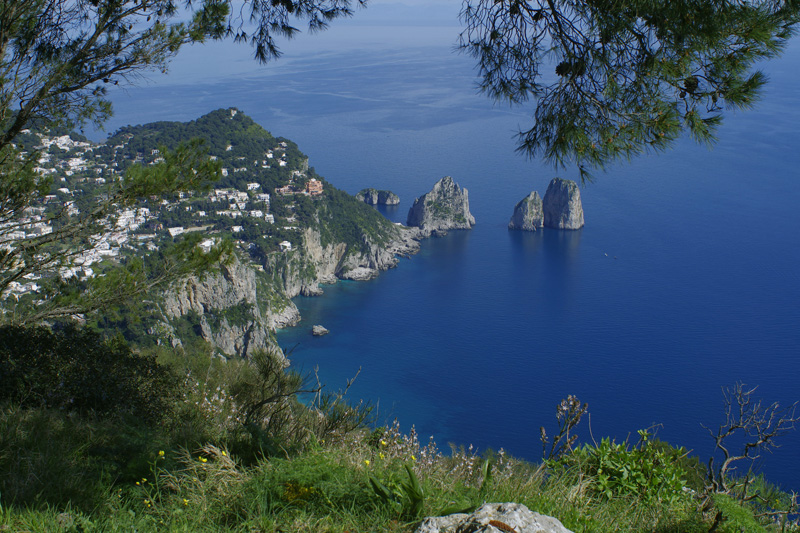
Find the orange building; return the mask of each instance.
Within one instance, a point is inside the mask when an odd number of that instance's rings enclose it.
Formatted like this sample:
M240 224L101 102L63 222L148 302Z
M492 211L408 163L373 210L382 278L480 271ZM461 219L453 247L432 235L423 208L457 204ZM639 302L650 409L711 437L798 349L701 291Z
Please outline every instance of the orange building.
M321 181L312 178L307 182L306 187L306 191L308 194L314 196L323 194L323 185Z

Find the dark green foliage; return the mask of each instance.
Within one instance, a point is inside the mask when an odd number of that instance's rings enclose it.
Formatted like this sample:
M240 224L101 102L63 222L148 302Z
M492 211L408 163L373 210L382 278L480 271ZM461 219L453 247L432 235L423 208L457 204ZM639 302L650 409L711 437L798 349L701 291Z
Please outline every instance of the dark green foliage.
M270 461L271 468L260 470L248 486L255 502L260 502L260 512L269 513L294 508L304 509L323 515L333 512L358 509L364 511L374 508L374 496L364 475L346 464L341 463L336 455L317 452L312 452L290 460L276 458Z
M11 405L1 405L0 410L0 507L14 505L22 507L65 509L70 507L91 511L97 509L108 497L111 484L116 481L130 483L147 475L158 450L165 446L166 438L160 429L146 426L133 417L111 417L94 413L82 416L56 409L37 408L29 409Z
M765 533L767 530L760 524L756 520L751 509L747 506L740 505L734 498L725 494L714 494L712 500L717 513L715 523L714 530L723 533Z
M686 472L679 463L688 454L684 448L673 448L660 441L659 446L653 446L649 440L649 434L643 430L639 432L641 439L636 446L631 447L626 443L617 444L608 438L603 438L600 443L594 446L588 444L562 459L561 464L577 467L589 480L591 489L596 496L607 499L623 497L632 497L647 501L662 501L674 504L678 499L686 497L684 492Z
M519 151L531 157L540 157L558 167L576 163L585 178L587 169L643 153L668 148L684 131L703 144L712 142L725 108L749 108L757 99L767 78L752 67L760 60L776 56L784 48L800 16L800 5L796 2L751 1L699 2L688 0L613 0L521 1L466 0L461 16L467 27L462 33L460 49L478 59L481 89L491 97L515 105L533 102L533 127L519 132Z
M404 464L406 479L399 480L392 478L383 482L372 476L369 477L370 486L380 502L393 508L397 514L404 518L413 520L421 517L425 496L424 491L411 465Z
M41 327L24 327L0 326L0 382L4 383L0 391L0 400L25 407L40 407L85 413L91 411L98 413L115 415L128 414L152 423L163 419L169 412L177 394L177 378L153 359L134 353L120 337L105 341L100 335L89 330L70 327L56 331Z
M365 239L369 239L373 244L382 244L397 232L395 226L373 208L357 200L352 196L325 183L323 199L318 208L319 212L321 239L323 246L333 242L344 242L351 248L361 251L366 250Z
M144 125L123 127L108 138L106 144L110 146L124 144L121 155L126 159L134 160L138 155L146 160L153 159L158 155L151 152L161 146L172 149L180 143L195 138L204 138L210 154L233 167L252 166L253 159L263 160L266 151L277 147L280 141L244 114L236 113L233 117L230 109L218 109L190 122L157 122Z

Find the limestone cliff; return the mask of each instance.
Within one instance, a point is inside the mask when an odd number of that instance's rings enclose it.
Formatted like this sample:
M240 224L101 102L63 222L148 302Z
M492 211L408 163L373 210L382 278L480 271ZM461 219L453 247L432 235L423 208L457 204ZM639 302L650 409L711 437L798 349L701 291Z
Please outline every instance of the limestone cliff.
M248 357L256 350L277 347L274 337L275 329L296 324L301 318L291 298L300 295L321 295L320 283L332 283L339 279L367 280L377 276L379 271L394 267L398 261L397 256L416 253L419 247L416 230L393 226L394 232L381 243L372 242L365 234L361 246L355 247L342 242L322 244L319 230L307 227L302 233L302 245L295 250L270 254L263 266L235 256L230 264L221 266L219 271L203 278L191 277L183 280L164 295L160 306L164 322L150 332L176 347L182 343L176 327L181 320L188 322L195 332L220 353L226 356Z
M508 229L517 229L529 231L535 231L543 226L543 213L542 200L537 192L533 191L525 198L516 204L513 214L508 225Z
M374 278L379 272L396 266L398 260L397 255L404 256L416 253L419 249L419 244L415 241L416 231L396 226L394 234L385 242L380 244L375 242L366 233L362 237L362 242L360 247L338 243L322 246L319 232L310 228L306 229L303 236L304 250L308 259L314 265L318 283L332 283L338 279L365 280Z
M558 178L554 178L549 185L543 199L544 226L551 228L576 230L584 226L584 218L579 187L574 181Z
M475 219L469 211L468 190L457 185L450 176L446 176L436 183L431 191L415 200L413 206L410 208L406 225L419 227L425 236L436 233L445 232L450 229L471 229L475 223Z
M356 195L356 199L371 205L396 205L400 203L400 200L398 196L392 192L387 190L377 190L373 188L368 188L360 191Z
M190 277L181 281L164 294L161 306L162 314L168 323L160 330L174 346L181 341L172 325L181 319L187 320L199 335L223 355L247 357L257 350L276 346L272 332L276 328L296 323L300 318L296 306L285 295L275 289L265 273L235 256L230 264L222 265L218 271L202 278Z

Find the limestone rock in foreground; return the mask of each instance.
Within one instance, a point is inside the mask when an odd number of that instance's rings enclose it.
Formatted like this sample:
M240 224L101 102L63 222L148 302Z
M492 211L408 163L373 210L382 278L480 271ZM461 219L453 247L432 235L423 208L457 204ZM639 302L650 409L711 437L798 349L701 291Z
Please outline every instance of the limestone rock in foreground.
M483 505L471 514L457 514L441 517L434 517L426 518L414 533L501 533L512 531L519 533L573 533L562 525L560 521L554 518L530 511L526 506L514 503L489 503Z
M528 231L535 231L539 228L542 228L544 218L542 200L537 192L533 191L525 198L516 204L513 214L508 225L508 229L518 229Z
M407 220L407 226L413 226L418 227L427 235L444 232L450 229L471 229L476 222L469 210L468 190L457 185L450 176L446 176L436 183L431 191L415 200L413 205L410 209Z
M558 178L554 178L549 185L543 199L544 226L550 228L575 230L584 226L584 218L579 187L574 181Z
M356 199L371 205L396 205L400 203L399 197L393 192L386 190L377 190L373 188L368 188L360 191L356 194Z

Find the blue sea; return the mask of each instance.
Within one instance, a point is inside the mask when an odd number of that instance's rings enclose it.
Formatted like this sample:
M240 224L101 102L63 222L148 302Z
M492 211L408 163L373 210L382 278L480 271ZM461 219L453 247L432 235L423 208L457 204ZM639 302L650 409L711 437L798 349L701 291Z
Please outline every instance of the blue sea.
M574 169L557 171L515 153L514 132L530 123L526 109L496 105L476 92L472 60L452 52L459 31L456 2L412 7L379 2L350 20L334 24L328 32L286 43L284 58L260 68L241 45L214 44L183 51L168 76L158 75L112 95L117 114L106 128L162 120L190 120L219 107L238 107L274 134L295 140L319 174L351 194L365 187L393 190L401 197L401 206L381 211L391 220L404 222L410 204L446 174L468 190L476 228L424 241L421 252L370 282L342 282L326 287L322 297L296 299L304 320L297 327L279 331L279 343L290 348L293 366L309 371L316 367L328 388L337 389L361 369L349 395L378 403L382 421L397 417L406 430L413 424L424 438L431 434L444 449L447 442L499 449L533 460L540 458L539 426L555 431L555 405L569 394L588 403L591 419L582 421L582 441L608 436L620 439L658 423L658 438L689 448L705 461L714 448L708 432L724 422L722 389L739 381L758 387L755 396L787 405L800 399L800 136L800 42L795 42L782 58L762 65L770 80L762 100L752 111L728 113L713 149L683 139L671 150L610 167L581 189L587 226L577 231L512 232L506 227L515 203L535 189L542 195L553 176L578 179ZM800 490L800 433L793 432L777 441L783 445L758 463L770 480ZM332 333L320 338L309 335L312 324L324 324Z

